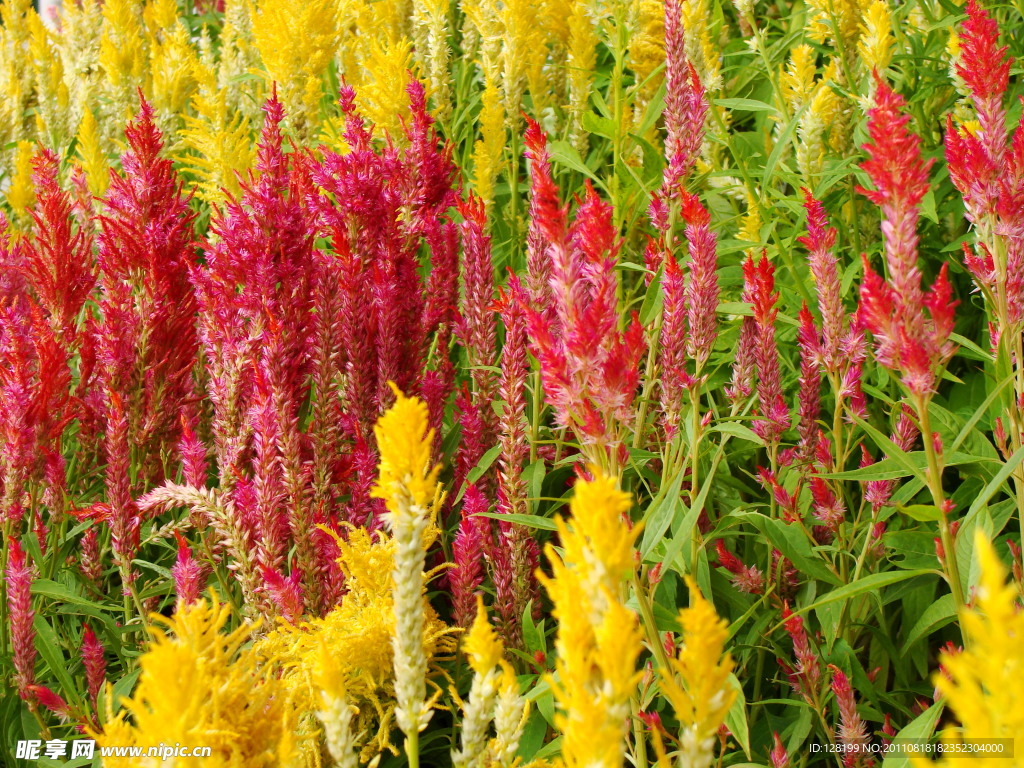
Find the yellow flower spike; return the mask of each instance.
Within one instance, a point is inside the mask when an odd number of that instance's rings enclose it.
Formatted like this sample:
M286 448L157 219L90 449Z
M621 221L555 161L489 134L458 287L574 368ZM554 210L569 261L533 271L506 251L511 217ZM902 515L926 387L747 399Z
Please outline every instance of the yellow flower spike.
M14 166L14 172L10 187L7 192L7 200L13 212L16 217L27 216L28 208L35 203L35 194L32 179L32 161L35 151L35 143L28 141L19 141L17 147L17 153Z
M815 86L816 67L814 50L809 45L801 44L791 50L789 63L783 73L781 80L782 91L787 105L792 112L797 112L806 102L810 98Z
M498 87L493 81L487 80L482 96L482 109L479 118L481 137L474 146L473 159L474 166L473 181L475 191L488 209L493 202L496 179L501 169L506 140L504 112Z
M429 414L425 402L418 398L407 398L392 382L391 387L397 397L395 403L378 421L374 429L380 454L379 479L372 491L372 496L384 500L389 510L394 514L401 511L400 502L407 498L410 504L427 507L435 496L440 467L431 463L434 430L429 427Z
M477 595L477 614L473 623L463 642L463 647L473 670L479 675L483 675L491 671L499 664L503 657L504 647L493 626L489 619L482 597Z
M570 507L575 531L584 536L597 561L608 576L601 579L609 590L616 588L622 578L634 568L633 545L641 526L627 527L622 518L631 506L631 496L618 488L616 479L595 471L593 481L577 483Z
M1007 578L1007 571L984 533L979 530L975 535L975 545L981 570L974 607L961 613L961 623L966 641L964 650L958 653L942 653L939 660L946 674L937 673L933 681L961 723L960 728L952 727L942 734L943 742L951 744L963 739L1013 738L1024 732L1024 695L1016 686L1005 683L1019 678L1024 671L1024 612L1020 608L1021 595L1017 585ZM1024 760L1018 754L1016 758L992 759L992 766L1023 766ZM937 763L915 759L914 766L951 766L960 764L956 757Z
M80 159L80 164L86 175L90 192L97 197L103 196L108 188L110 179L110 165L107 157L102 149L96 121L91 110L86 109L84 113L78 130L76 150Z
M390 41L373 38L363 51L361 59L362 71L361 84L356 93L356 102L362 115L374 125L378 131L387 131L397 144L405 141L400 116L408 111L408 97L407 90L409 71L413 66L411 42L406 38Z
M682 727L680 738L683 751L694 768L705 768L711 765L717 732L734 701L736 694L728 679L733 667L731 656L724 648L728 634L727 623L718 617L713 606L703 596L690 576L686 578L692 604L680 612L679 621L683 633L682 645L676 658L669 660L677 679L662 679L662 689L669 700Z
M858 51L867 71L877 70L882 75L892 59L895 43L892 33L892 18L888 4L882 0L872 0L863 16L864 32L858 45Z
M629 713L629 702L637 681L636 665L643 645L636 615L623 604L628 575L634 567L632 546L639 527L630 530L621 515L630 507L630 497L618 489L616 480L593 469L593 481L578 480L571 503L572 527L559 518L557 523L563 548L561 557L550 545L547 550L553 576L540 578L554 604L553 613L558 629L555 643L557 653L556 676L549 681L560 709L555 724L563 733L563 759L566 766L602 766L619 768L623 761L625 728Z
M681 7L687 57L692 61L707 91L715 91L722 87L720 55L712 38L711 30L708 23L713 17L707 0L683 0Z

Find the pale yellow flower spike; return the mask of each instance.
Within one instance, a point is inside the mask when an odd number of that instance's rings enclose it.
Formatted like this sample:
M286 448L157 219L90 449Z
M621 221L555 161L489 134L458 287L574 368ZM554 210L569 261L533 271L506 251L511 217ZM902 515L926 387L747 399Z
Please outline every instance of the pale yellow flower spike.
M584 156L588 145L588 136L582 125L583 115L590 109L590 99L593 74L596 64L596 50L599 40L590 1L579 1L571 4L568 26L569 33L567 49L567 58L569 109L569 135L573 146Z
M662 680L663 689L673 707L681 726L680 741L684 761L680 764L696 768L708 768L712 763L717 732L734 701L736 694L728 679L733 667L731 656L724 648L728 635L727 622L719 618L712 605L702 595L691 576L686 578L692 604L680 612L679 622L683 632L682 645L676 658L669 660L676 678Z
M587 767L621 768L624 752L625 725L629 714L629 700L640 677L635 668L643 643L636 615L624 605L625 586L633 566L633 546L639 525L630 530L622 516L630 507L630 496L618 489L616 480L593 468L594 480L577 482L571 504L572 528L562 518L557 520L564 555L560 556L550 545L547 549L553 576L541 578L554 604L553 614L558 626L556 676L550 683L561 711L556 715L556 725L563 734L562 758L567 768Z
M943 695L962 725L958 728L952 727L943 733L943 741L951 743L964 739L1012 739L1024 733L1024 694L1015 683L1024 673L1024 612L1020 607L1021 594L1015 583L1007 580L1006 570L988 539L980 529L975 535L975 545L981 570L974 607L961 613L961 624L966 641L963 652L940 655L940 662L947 675L938 672L934 679L937 690ZM1024 766L1024 759L1018 747L1015 758L992 757L984 762L992 767ZM915 766L938 766L945 768L963 764L956 757L941 762L915 761Z
M504 648L488 617L482 598L477 595L477 614L470 630L464 639L464 649L474 672L474 676L468 698L464 704L461 725L461 749L451 753L454 768L476 768L485 763L483 758L487 745L487 734L495 712L495 704L501 678L498 667L502 660Z
M394 565L391 572L395 622L392 644L394 658L396 721L406 737L407 751L417 754L419 735L431 718L434 699L426 700L426 680L428 660L425 645L426 608L424 568L428 529L441 497L437 478L440 467L432 464L431 455L434 432L430 427L427 405L418 398L407 398L392 384L396 397L394 405L379 419L374 429L380 455L379 479L372 492L374 497L383 499L387 508L385 522L392 535L395 545Z
M409 72L413 65L411 43L406 37L393 42L371 39L362 55L363 77L362 86L356 90L356 100L360 113L375 126L378 131L387 131L397 143L403 143L404 137L400 116L407 113L409 101L407 91Z

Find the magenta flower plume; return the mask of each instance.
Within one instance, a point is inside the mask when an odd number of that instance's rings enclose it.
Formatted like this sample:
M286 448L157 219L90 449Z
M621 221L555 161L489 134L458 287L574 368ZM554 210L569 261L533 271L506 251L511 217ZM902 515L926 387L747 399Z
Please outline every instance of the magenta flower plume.
M706 117L708 106L704 88L695 69L686 56L682 14L682 3L678 0L665 0L665 22L666 82L664 119L666 132L665 149L667 163L658 197L667 198L674 196L680 185L690 173L699 156L704 137Z
M82 638L81 653L86 679L86 685L89 702L94 713L98 713L97 700L100 691L106 683L106 663L104 647L90 626L85 623Z
M491 239L486 232L487 218L485 206L480 198L472 194L458 208L464 219L460 227L462 240L464 293L461 316L456 331L467 353L479 402L489 403L492 398L494 385L494 372L485 369L495 366L496 359L496 320L494 306L494 270L491 254Z
M857 711L856 701L848 679L845 673L834 665L828 665L831 676L831 686L840 715L840 724L837 736L846 749L842 763L848 768L855 766L874 764L867 750L868 740L866 725Z
M261 571L266 591L278 614L291 624L297 623L301 618L304 612L304 604L300 579L301 574L297 569L288 576L284 576L278 571L262 566Z
M531 168L533 187L537 194L537 219L551 259L551 294L554 307L553 316L548 316L531 307L525 307L533 350L540 363L546 398L553 407L558 424L572 427L583 444L610 446L619 442L618 426L632 421L634 400L639 380L639 362L644 350L643 330L635 316L625 331L620 330L615 263L616 239L610 208L588 184L571 227L566 228L567 214L558 199L558 190L542 168L535 165Z
M498 478L499 500L506 512L525 513L526 488L522 478L522 469L529 456L529 446L526 430L526 386L529 369L527 354L527 317L523 308L529 302L526 290L516 276L512 275L498 302L498 307L505 329L505 339L501 356L501 370L498 395L504 406L498 424L500 450Z
M178 548L176 561L171 571L175 586L175 593L179 601L187 605L198 600L205 586L206 580L206 569L195 559L187 542L180 533L175 532Z
M805 457L813 455L816 449L818 432L817 421L820 411L821 372L819 362L822 344L812 315L805 302L799 314L798 344L800 353L800 370L798 404L798 429L801 451Z
M454 568L450 571L449 576L455 622L466 629L471 625L476 614L476 595L484 580L485 566L484 557L489 545L491 523L479 514L489 512L489 505L485 496L475 485L470 485L465 492L461 518L453 544L453 558Z
M525 155L530 162L530 191L529 224L527 243L527 288L533 309L539 312L551 312L551 296L552 260L548 253L548 245L553 232L556 239L564 237L567 215L560 201L558 189L552 178L547 143L547 136L538 123L527 119L527 127L524 135Z
M803 618L797 615L793 615L787 604L783 611L784 627L793 644L796 666L791 670L790 681L794 688L809 702L813 702L817 697L822 675L820 662L818 657L811 647L804 623Z
M1002 99L1007 89L1012 59L1007 54L1008 46L998 46L999 29L995 20L974 0L969 0L967 7L968 18L962 25L960 34L961 58L957 65L957 72L963 79L972 94L979 120L981 145L995 167L1001 166L1006 147L1006 114Z
M744 278L744 299L752 304L756 338L751 350L757 373L758 418L754 424L754 430L767 444L777 444L790 425L789 411L783 396L780 362L776 336L777 302L780 295L775 291L774 268L765 253L760 260L755 260L753 255L749 255L743 266Z
M909 116L903 114L904 100L883 81L879 80L876 107L869 112L869 133L873 142L864 147L870 157L863 164L875 187L874 191L860 190L882 208L888 283L873 271L865 258L860 313L864 323L875 339L876 357L881 364L901 373L905 384L912 393L923 395L933 392L938 371L952 356L956 346L948 339L953 327L953 300L944 265L932 290L926 296L921 286L921 276L917 261L917 225L921 201L928 188L928 163L920 157L919 139L908 131Z
M663 258L664 268L661 283L663 294L663 308L659 360L661 374L660 385L660 407L664 417L667 434L670 439L677 432L681 410L685 395L693 381L687 370L688 355L686 350L688 321L686 279L684 271L674 258L666 253Z
M820 352L822 366L830 373L837 373L842 359L841 345L846 329L846 314L842 299L838 265L833 250L838 232L829 225L823 205L804 189L805 207L807 212L808 234L799 238L799 242L808 250L810 267L815 283L818 300L818 309L822 319L821 324L822 342Z
M718 557L718 564L732 575L732 583L739 591L750 594L762 594L764 590L764 576L760 569L753 565L747 566L734 554L728 551L723 540L719 539L716 543L716 549Z
M687 302L688 324L687 353L694 362L694 377L699 380L717 337L717 311L719 292L717 277L717 238L710 228L710 214L696 196L683 193L681 200L683 217L687 224L685 232L689 245L689 260L690 279L687 285Z
M27 701L31 700L29 688L35 682L35 662L37 654L35 644L34 613L31 602L31 586L34 576L19 540L13 537L9 541L8 560L5 575L7 587L8 619L11 643L15 685L21 698Z
M1024 318L1024 131L1018 123L1011 142L1007 144L1006 109L1003 102L1012 60L1006 53L1007 47L998 45L999 29L994 19L972 0L967 7L968 16L960 31L962 50L957 71L967 84L978 118L979 130L955 129L951 116L947 119L946 154L951 179L963 196L968 219L975 225L979 241L973 250L964 244L965 263L988 300L994 304L993 349L1002 333L1014 332ZM1001 258L993 259L993 251L1000 252ZM1009 322L1014 329L1002 327Z
M773 731L773 747L769 754L769 761L771 768L790 768L791 762L789 754L778 733Z
M156 483L163 479L161 456L173 452L181 431L177 408L192 395L191 373L197 354L195 323L196 301L188 273L197 260L192 246L194 218L170 160L162 157L164 141L155 123L152 107L142 98L138 116L125 130L127 150L121 157L122 173L113 173L100 222L98 258L102 291L97 335L105 390L120 393L131 446L144 460L138 474L142 483Z

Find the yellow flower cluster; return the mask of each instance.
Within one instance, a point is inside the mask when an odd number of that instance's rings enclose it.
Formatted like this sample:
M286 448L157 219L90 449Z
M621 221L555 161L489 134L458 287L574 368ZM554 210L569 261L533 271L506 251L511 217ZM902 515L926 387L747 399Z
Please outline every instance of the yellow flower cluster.
M386 536L372 534L361 528L352 528L336 540L339 550L338 563L345 577L346 592L339 605L324 616L294 625L283 623L256 644L255 653L278 670L283 684L304 713L333 708L335 718L354 708L349 731L351 740L346 749L357 751L364 762L390 747L389 735L394 722L395 684L392 639L396 630L391 574L395 559L396 541ZM454 651L448 628L424 601L423 653L427 659ZM437 537L437 528L430 528L427 544ZM324 722L324 733L331 734L331 723Z
M943 733L943 741L950 744L966 739L1013 739L1024 734L1024 694L1014 683L1024 672L1024 612L1021 605L1021 593L1015 582L1007 580L1006 570L988 539L979 530L975 540L981 574L973 608L962 613L960 619L967 647L960 653L942 653L940 661L945 674L939 673L935 678L936 686L962 725L949 728ZM1024 766L1024 757L1018 748L1014 757L986 756L985 764L1000 768ZM915 762L916 766L935 765L943 767L962 764L962 759L950 757L939 763Z
M303 723L290 691L260 663L259 653L246 645L255 627L247 624L229 633L221 633L231 614L231 607L202 600L180 607L173 619L157 618L169 626L167 631L152 628L153 642L140 661L141 674L135 692L116 716L109 712L100 733L93 734L100 745L135 746L149 747L160 743L211 747L212 754L202 762L214 768L270 768L308 765L306 745L313 733ZM109 768L173 768L194 762L194 758L106 757L103 764Z
M634 567L633 546L639 528L630 529L622 518L631 506L630 496L619 489L615 478L597 473L592 481L578 481L570 506L572 527L560 518L557 523L563 550L560 555L552 546L547 549L553 576L542 580L553 602L553 613L558 625L556 675L550 683L562 711L556 715L556 725L563 735L562 757L567 768L581 766L619 768L623 762L625 726L630 713L629 702L640 676L635 669L642 647L637 617L625 604L625 584Z

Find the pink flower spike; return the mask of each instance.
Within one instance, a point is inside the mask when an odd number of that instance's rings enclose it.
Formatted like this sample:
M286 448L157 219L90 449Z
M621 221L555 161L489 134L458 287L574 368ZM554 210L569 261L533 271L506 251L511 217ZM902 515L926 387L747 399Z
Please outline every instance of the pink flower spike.
M968 18L962 25L960 34L961 56L957 66L957 72L972 92L981 126L981 138L987 152L996 166L1001 164L1006 145L1005 111L1002 104L1003 97L1007 89L1010 70L1013 60L1007 56L1008 46L998 46L999 29L995 20L974 0L969 0L967 7Z
M771 768L790 768L791 763L789 754L778 733L773 731L773 747L769 754L769 759Z
M847 750L843 759L844 766L853 766L863 764L867 749L868 742L866 726L858 713L855 698L848 679L844 672L834 665L828 665L832 676L831 686L840 714L839 738Z
M294 624L300 620L304 612L304 604L300 582L301 572L295 569L288 577L283 576L277 571L262 566L261 571L265 584L265 588L278 612L289 624Z
M178 547L177 561L171 570L175 585L175 590L178 600L183 604L189 604L198 600L205 583L205 570L202 566L193 556L186 540L179 532L175 531Z
M81 649L81 654L85 671L88 696L90 704L94 713L98 713L97 702L99 692L104 686L106 679L106 664L104 647L90 626L87 623L84 627Z
M35 681L34 672L36 658L34 616L31 600L31 584L34 578L32 569L28 562L19 540L11 537L9 546L8 561L5 576L7 584L7 598L15 684L22 699L30 700L30 688Z

